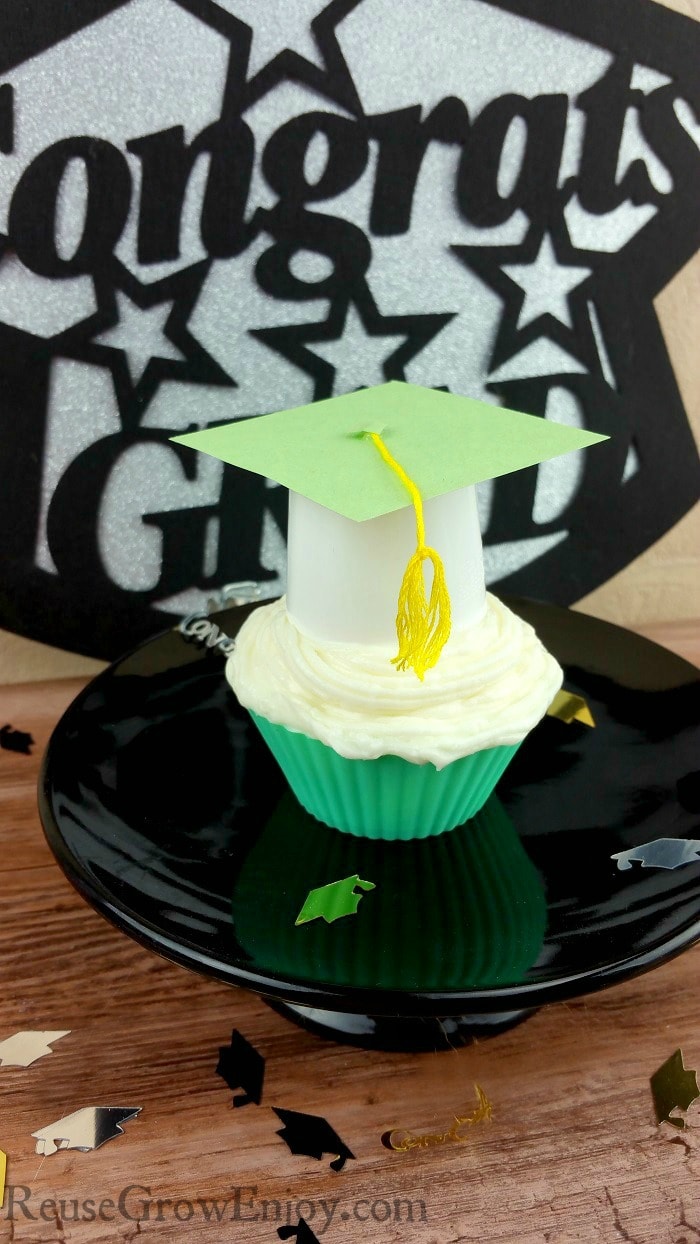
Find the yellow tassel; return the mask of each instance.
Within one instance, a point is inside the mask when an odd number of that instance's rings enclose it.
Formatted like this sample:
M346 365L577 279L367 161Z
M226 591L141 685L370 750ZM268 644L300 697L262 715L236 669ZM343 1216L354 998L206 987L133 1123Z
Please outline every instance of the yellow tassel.
M417 547L407 566L399 592L396 624L399 650L393 661L400 671L412 667L419 678L423 680L425 672L436 664L451 631L451 607L442 560L436 550L426 545L422 498L417 487L390 453L378 433L367 432L383 459L399 478L409 493L415 510ZM429 601L426 596L423 564L426 560L432 562L433 576Z

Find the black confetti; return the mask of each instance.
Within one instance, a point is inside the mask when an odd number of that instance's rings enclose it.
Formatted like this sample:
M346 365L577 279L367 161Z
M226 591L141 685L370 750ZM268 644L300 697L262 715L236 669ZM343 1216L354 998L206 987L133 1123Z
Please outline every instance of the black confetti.
M296 1224L290 1225L286 1225L277 1229L277 1233L281 1240L286 1240L296 1236L297 1244L318 1244L318 1238L314 1233L304 1218L302 1216Z
M10 725L6 723L0 730L0 748L21 754L29 755L34 744L34 740L31 734L15 729Z
M232 1099L235 1108L254 1102L259 1105L261 1101L265 1067L265 1060L237 1029L233 1029L230 1046L220 1048L216 1073L222 1077L231 1089L241 1088L245 1091Z
M354 1156L325 1118L288 1110L273 1108L284 1125L277 1133L285 1141L291 1153L312 1157L320 1161L324 1154L333 1154L334 1160L329 1164L332 1169L340 1172L349 1157L354 1160Z

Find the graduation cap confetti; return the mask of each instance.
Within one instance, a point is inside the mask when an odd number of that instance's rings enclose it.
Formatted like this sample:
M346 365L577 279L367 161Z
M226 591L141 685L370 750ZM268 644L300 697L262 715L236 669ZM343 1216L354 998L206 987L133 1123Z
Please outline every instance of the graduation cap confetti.
M26 1068L38 1060L52 1053L51 1044L70 1034L70 1030L58 1031L20 1031L0 1043L0 1067L15 1066Z
M474 1087L477 1098L477 1106L468 1116L455 1116L452 1125L443 1132L415 1134L405 1129L394 1129L381 1136L384 1147L399 1152L406 1152L413 1149L431 1147L454 1143L464 1143L468 1138L468 1133L462 1130L480 1122L490 1121L492 1117L492 1106L482 1088L476 1083Z
M375 883L361 879L355 874L345 878L314 889L310 891L295 922L297 926L322 918L330 923L345 916L356 914L363 893L355 893L358 887L363 891L370 891L376 888Z
M296 1238L298 1244L319 1244L318 1239L305 1219L301 1217L296 1224L292 1224L286 1225L277 1229L277 1233L280 1239L285 1240L292 1238Z
M240 1107L253 1102L259 1105L261 1101L265 1068L265 1060L237 1029L232 1030L230 1045L219 1049L219 1060L216 1071L231 1089L242 1088L244 1093L233 1097L233 1107Z
M85 1107L46 1126L32 1133L32 1137L36 1139L36 1153L47 1157L60 1150L75 1149L87 1152L98 1148L109 1141L125 1133L121 1124L137 1116L143 1107L110 1107L92 1106Z
M655 868L672 870L686 864L700 862L700 840L691 840L672 838L660 838L614 854L610 858L616 861L618 870L630 870L634 862L639 862L643 868Z
M11 725L7 724L0 728L0 748L17 753L27 755L31 754L31 749L34 744L34 740L31 734L15 729Z
M451 493L463 492L480 481L495 478L607 439L600 435L447 392L395 381L288 410L173 437L174 441L270 479L290 488L289 584L288 605L290 609L296 542L304 540L306 565L323 581L327 595L340 597L333 625L348 626L346 600L364 600L362 566L373 579L371 615L377 612L376 582L386 581L386 591L395 593L393 559L401 542L389 539L384 566L377 565L384 555L375 524L395 512L413 508L415 519L415 550L405 563L394 616L399 649L393 661L399 670L413 669L420 679L438 660L454 621L443 550L427 543L423 504ZM464 498L461 519L455 526L472 534L472 555L481 560L481 544L474 498ZM331 586L327 573L328 549L333 547L337 582ZM430 594L427 598L423 563L432 563ZM367 529L350 534L339 519ZM472 570L461 559L460 580ZM452 555L454 536L446 541ZM483 584L483 567L475 577ZM349 638L328 633L325 638Z
M684 1068L682 1049L678 1048L670 1057L652 1076L650 1081L658 1123L667 1122L678 1128L687 1126L682 1118L672 1117L671 1112L675 1109L687 1110L692 1103L700 1097L696 1071Z
M332 1155L334 1160L330 1162L330 1167L336 1171L342 1170L348 1158L354 1159L354 1155L324 1118L288 1110L273 1108L284 1126L277 1133L285 1142L291 1153L311 1157L320 1161L325 1153Z
M567 724L575 721L593 728L596 724L586 700L580 696L562 689L558 691L547 711L548 716L555 717Z

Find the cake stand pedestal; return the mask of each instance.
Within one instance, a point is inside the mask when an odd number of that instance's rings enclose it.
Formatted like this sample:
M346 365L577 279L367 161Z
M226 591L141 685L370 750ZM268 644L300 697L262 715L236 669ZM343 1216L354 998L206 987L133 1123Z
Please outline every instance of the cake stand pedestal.
M321 1037L363 1047L395 1051L430 1052L455 1048L468 1044L474 1039L496 1035L524 1021L533 1013L531 1009L455 1016L391 1017L329 1010L275 1001L268 1004L279 1014Z

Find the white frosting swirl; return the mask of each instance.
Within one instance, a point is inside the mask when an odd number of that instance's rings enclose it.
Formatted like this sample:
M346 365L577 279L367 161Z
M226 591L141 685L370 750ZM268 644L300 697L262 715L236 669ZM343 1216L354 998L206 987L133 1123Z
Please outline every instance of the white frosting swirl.
M485 614L478 623L451 636L436 666L428 670L422 683L412 671L399 672L390 662L394 652L375 646L321 643L300 632L288 615L284 598L255 610L242 626L225 672L241 704L271 721L319 740L347 759L373 759L389 753L418 764L431 763L440 769L458 758L483 749L519 743L545 714L562 681L562 671L530 626L489 593Z

